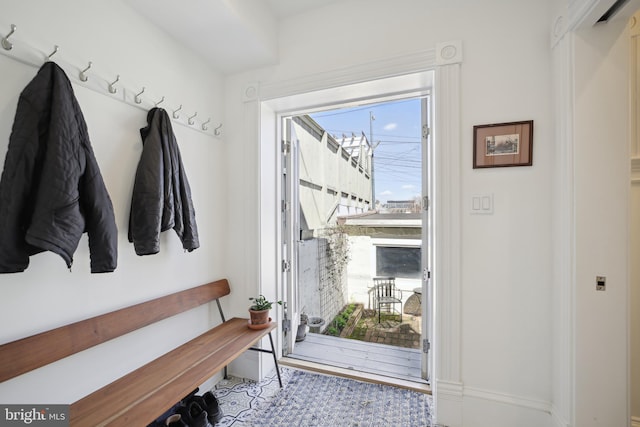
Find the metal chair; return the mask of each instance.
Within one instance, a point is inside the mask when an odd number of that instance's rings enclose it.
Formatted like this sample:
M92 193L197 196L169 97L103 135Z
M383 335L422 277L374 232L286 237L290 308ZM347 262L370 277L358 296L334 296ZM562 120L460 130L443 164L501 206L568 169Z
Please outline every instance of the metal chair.
M375 308L378 311L379 323L381 322L381 312L384 307L388 313L397 313L400 317L400 322L402 322L402 291L395 286L395 277L376 277L372 279L374 284L371 290L373 294ZM395 308L396 304L400 306L400 310Z

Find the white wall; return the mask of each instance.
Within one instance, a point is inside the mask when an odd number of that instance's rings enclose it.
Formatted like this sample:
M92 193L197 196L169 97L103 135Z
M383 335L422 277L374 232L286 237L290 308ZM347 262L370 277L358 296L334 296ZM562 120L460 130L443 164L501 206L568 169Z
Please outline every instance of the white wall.
M96 157L114 206L119 234L118 268L115 272L95 275L89 274L89 253L85 234L74 257L73 271L69 272L61 258L48 252L34 256L25 273L0 275L0 343L6 342L226 276L224 243L227 239L226 212L227 191L224 142L177 124L174 128L192 190L201 247L191 253L185 253L174 231L165 232L161 239L161 253L139 258L127 240L128 215L134 176L142 146L138 129L146 125L146 112L74 84L75 93L85 116ZM19 27L13 38L17 50L26 43L44 52L52 52L54 43L60 45L60 52L53 58L76 67L67 71L73 83L77 71L93 60L92 73L108 78L121 74L120 86L139 90L145 86L146 105L165 96L166 103L160 105L170 110L184 104L183 116L198 111L198 118L212 116L212 123L222 121L222 79L199 59L135 13L123 1L87 2L76 0L57 2L39 0L30 2L3 2L0 33L6 34L11 23ZM4 403L69 403L199 333L218 320L218 315L207 307L202 307L17 378L0 384L0 401ZM19 94L38 69L0 55L0 151L3 163Z
M233 76L226 81L229 143L251 156L276 148L264 144L274 135L262 135L261 143L246 137L258 126L255 99L247 98L246 88L273 87L274 82L284 88L278 95L287 95L288 88L281 82L291 82L292 86L305 82L319 89L332 86L335 82L322 80L323 73L363 67L368 63L435 48L437 42L462 40L464 55L462 66L461 190L461 224L454 224L455 232L462 232L461 335L461 365L462 401L460 406L439 409L439 421L452 425L487 426L550 426L551 388L551 313L550 152L552 146L550 86L549 11L546 2L493 0L484 2L464 1L442 2L410 0L399 2L368 0L334 4L305 15L286 20L281 26L279 66ZM529 119L535 120L533 167L472 170L472 125ZM249 196L239 201L242 211L253 209L259 189L257 185L265 170L246 170L238 192ZM480 217L467 214L471 194L494 193L495 215ZM255 228L238 235L238 247L232 248L233 258L240 258L242 244L253 241ZM258 229L261 237L272 239L273 228ZM258 274L254 271L248 273L235 264L231 275ZM240 160L230 159L230 167L240 169ZM241 218L230 218L232 228L237 228ZM309 52L323 61L309 61ZM260 211L262 219L276 213ZM353 22L366 23L367 31ZM263 281L261 286L269 288L274 284ZM327 24L341 31L329 31Z

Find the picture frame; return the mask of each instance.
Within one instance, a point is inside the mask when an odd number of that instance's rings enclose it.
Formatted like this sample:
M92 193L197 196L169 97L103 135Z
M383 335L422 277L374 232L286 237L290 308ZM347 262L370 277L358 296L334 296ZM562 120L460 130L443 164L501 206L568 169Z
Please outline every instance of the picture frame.
M522 121L481 125L476 125L473 129L473 169L499 167L532 166L533 134L533 120Z

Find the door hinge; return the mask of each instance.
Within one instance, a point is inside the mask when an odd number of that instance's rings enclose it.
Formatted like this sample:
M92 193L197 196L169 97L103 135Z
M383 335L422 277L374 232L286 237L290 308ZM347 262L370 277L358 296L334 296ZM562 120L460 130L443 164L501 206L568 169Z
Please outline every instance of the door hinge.
M286 155L290 153L290 149L291 143L288 141L282 140L282 148L281 146L282 152L285 156Z
M282 260L282 272L289 272L291 269L291 264L289 260Z
M282 322L282 328L283 332L288 332L291 328L291 320L289 319L284 319Z
M423 350L422 348L423 353L429 353L430 349L430 341L427 339L423 339Z
M424 139L428 138L430 134L430 129L427 125L423 125L422 130L422 135Z
M430 200L428 196L423 196L422 201L422 207L424 211L428 211L430 206Z

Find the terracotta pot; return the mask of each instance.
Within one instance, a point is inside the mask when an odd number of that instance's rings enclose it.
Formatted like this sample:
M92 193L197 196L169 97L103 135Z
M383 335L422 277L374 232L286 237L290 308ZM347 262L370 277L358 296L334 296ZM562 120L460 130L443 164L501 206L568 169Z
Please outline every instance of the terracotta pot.
M258 325L267 324L269 321L269 310L263 310L257 311L249 309L250 316L250 320L252 325Z

